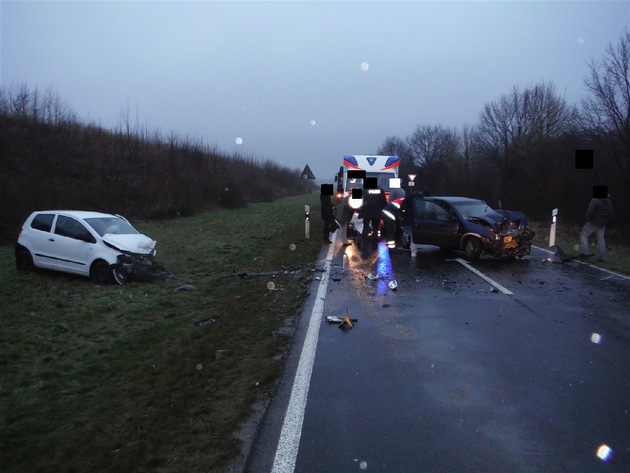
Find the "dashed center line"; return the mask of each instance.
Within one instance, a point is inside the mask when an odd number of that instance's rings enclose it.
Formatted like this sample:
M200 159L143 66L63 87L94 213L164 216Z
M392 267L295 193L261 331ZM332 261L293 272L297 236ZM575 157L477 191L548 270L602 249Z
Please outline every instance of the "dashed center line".
M467 262L460 258L455 258L457 259L453 260L458 262L472 272L490 284L498 290L504 294L509 295L513 295L514 293L473 267Z

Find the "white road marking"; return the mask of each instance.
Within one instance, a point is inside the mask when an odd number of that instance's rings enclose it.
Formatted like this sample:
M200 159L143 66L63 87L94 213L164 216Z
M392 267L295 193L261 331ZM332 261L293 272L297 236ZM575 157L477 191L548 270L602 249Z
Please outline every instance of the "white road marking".
M587 262L580 261L579 259L575 259L574 261L580 264L586 265L592 268L597 269L601 271L609 274L616 277L626 280L630 280L630 277L626 275L613 271L591 264ZM547 249L532 245L532 247L547 253L552 254L556 253ZM607 279L609 278L604 278Z
M302 350L286 413L284 419L271 473L293 473L294 471L300 440L302 427L312 371L324 307L325 298L334 248L336 240L336 231L332 237L332 242L329 247L321 279L316 296Z
M484 274L473 267L465 261L460 258L454 259L475 274L490 284L503 293L507 295L513 295L513 293L497 282L493 280Z

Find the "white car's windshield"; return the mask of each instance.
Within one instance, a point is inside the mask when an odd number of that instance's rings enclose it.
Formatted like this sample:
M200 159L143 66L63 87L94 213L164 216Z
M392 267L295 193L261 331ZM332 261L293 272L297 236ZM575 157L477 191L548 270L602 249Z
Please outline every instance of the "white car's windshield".
M101 236L108 234L117 234L119 235L134 234L140 233L132 227L128 222L118 217L100 217L98 218L88 218L84 220Z
M491 211L492 211L492 208L482 201L467 201L465 202L459 202L453 203L453 206L457 211L463 219L468 220L472 216L482 216Z

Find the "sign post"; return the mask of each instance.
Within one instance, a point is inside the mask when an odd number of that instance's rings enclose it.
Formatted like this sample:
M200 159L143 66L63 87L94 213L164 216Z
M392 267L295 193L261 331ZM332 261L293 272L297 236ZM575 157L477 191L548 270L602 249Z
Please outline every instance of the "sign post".
M414 181L417 175L418 174L408 174L409 181L408 184L409 187L413 187L415 186L415 182Z

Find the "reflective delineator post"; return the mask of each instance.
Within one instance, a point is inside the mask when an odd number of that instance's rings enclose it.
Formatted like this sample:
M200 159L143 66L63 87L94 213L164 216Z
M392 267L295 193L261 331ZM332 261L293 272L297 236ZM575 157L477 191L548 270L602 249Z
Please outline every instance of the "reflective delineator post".
M555 246L556 232L556 226L557 220L558 210L556 207L552 212L552 222L550 230L549 244L549 248Z
M310 239L310 209L309 205L305 205L305 210L304 208L305 214L305 237L306 239Z

